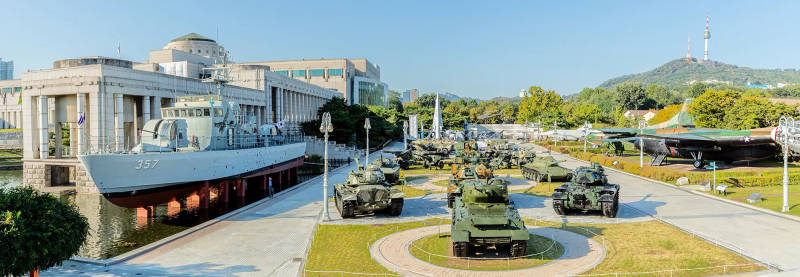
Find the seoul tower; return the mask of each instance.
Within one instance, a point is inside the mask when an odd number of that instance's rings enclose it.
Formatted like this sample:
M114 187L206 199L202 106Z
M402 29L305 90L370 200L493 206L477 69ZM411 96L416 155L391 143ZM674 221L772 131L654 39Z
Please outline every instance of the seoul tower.
M687 52L685 60L688 61L692 61L692 58L690 52L690 36L688 36L687 43Z
M710 37L709 22L709 17L708 12L706 18L706 23L704 35L705 45L704 52L704 56L703 60L706 61L708 61L709 60L708 55L709 41Z

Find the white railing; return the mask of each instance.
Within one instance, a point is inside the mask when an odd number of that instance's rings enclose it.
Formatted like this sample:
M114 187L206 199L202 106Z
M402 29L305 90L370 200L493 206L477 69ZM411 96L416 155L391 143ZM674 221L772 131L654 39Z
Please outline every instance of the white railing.
M282 145L287 144L300 143L304 142L303 137L298 135L236 135L230 143L227 136L215 136L211 137L205 136L191 136L187 138L173 140L170 147L155 146L157 150L153 151L153 146L148 147L147 152L153 152L212 151L244 149ZM122 144L122 150L117 150L117 144L116 137L89 137L85 150L80 154L101 154L112 153L129 154L135 145L135 141L141 141L141 135L134 140L131 136L126 142ZM174 148L175 144L179 147Z

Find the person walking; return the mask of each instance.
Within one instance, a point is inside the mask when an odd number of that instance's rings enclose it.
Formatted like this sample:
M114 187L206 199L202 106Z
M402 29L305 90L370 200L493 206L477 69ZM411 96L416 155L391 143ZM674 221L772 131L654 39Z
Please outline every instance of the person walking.
M268 179L268 189L269 197L272 198L274 194L274 191L272 183L272 179L270 176Z

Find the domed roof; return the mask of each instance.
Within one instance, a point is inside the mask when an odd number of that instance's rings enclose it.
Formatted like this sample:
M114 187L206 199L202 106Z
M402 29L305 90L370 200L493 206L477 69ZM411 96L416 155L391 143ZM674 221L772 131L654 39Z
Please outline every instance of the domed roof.
M204 41L215 42L215 41L211 39L196 33L190 33L172 40L171 41L171 42L180 41Z

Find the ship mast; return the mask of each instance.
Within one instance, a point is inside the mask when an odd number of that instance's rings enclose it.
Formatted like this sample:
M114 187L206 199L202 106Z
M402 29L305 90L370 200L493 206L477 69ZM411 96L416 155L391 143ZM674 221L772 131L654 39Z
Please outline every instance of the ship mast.
M204 72L209 72L210 76L211 77L202 79L203 82L212 83L216 84L217 91L217 95L219 95L221 101L224 96L224 85L231 81L229 74L230 68L227 63L227 58L228 52L223 50L225 48L220 47L219 51L222 52L222 63L220 67L215 67L203 68Z

